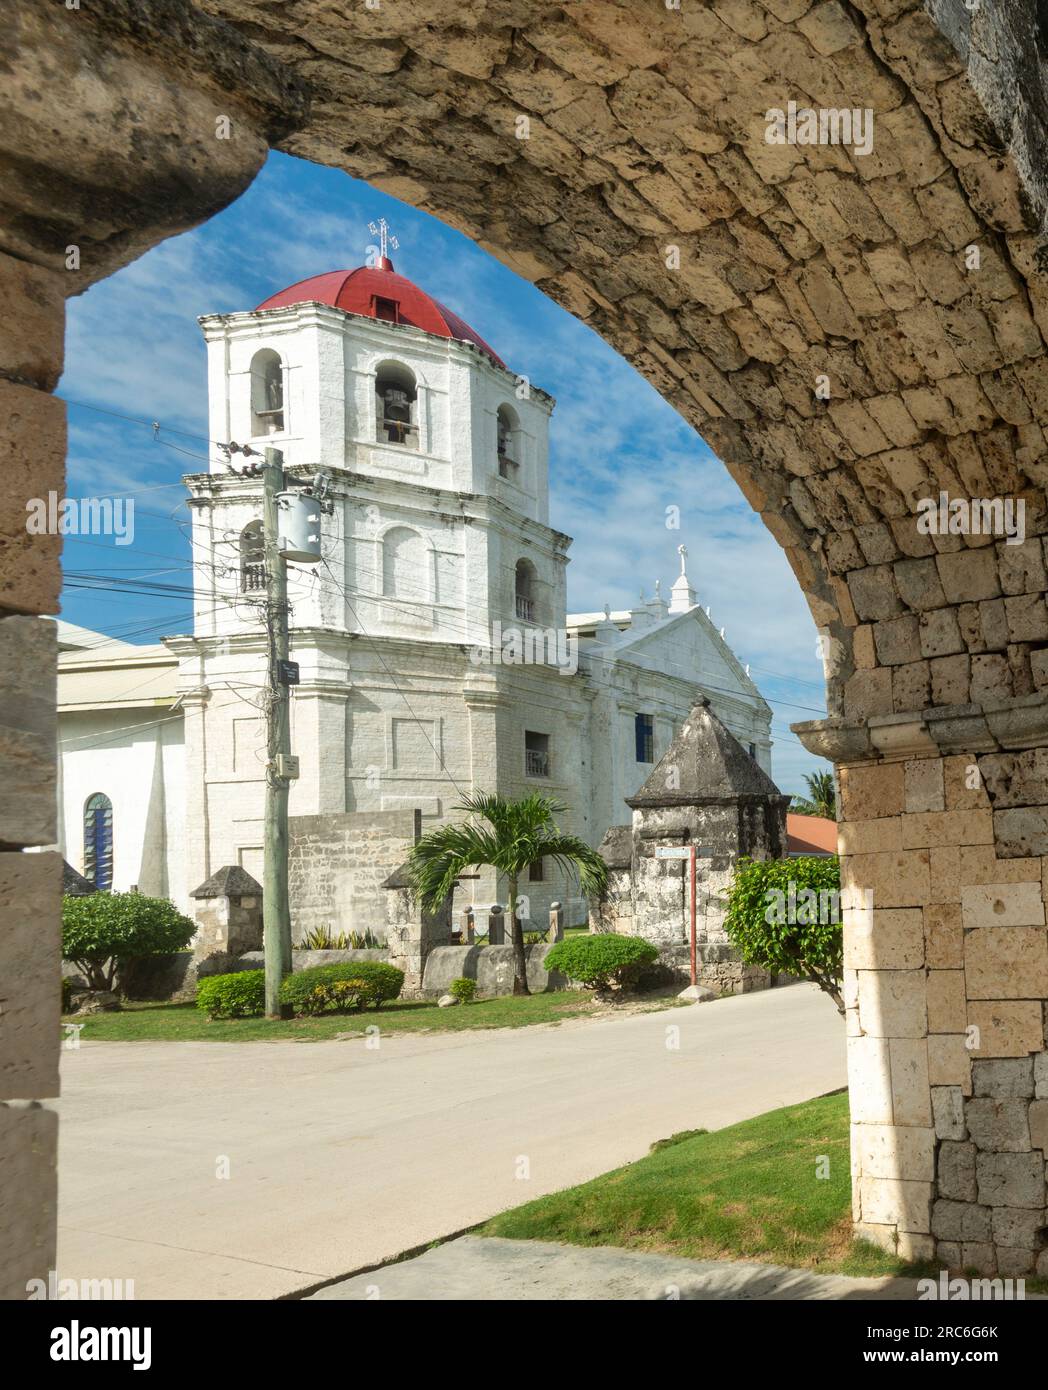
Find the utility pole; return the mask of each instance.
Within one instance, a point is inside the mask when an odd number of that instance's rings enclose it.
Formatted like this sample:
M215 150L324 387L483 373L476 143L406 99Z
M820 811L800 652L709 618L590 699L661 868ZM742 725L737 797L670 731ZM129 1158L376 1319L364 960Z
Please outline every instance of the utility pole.
M263 909L266 1018L280 1018L279 990L283 979L290 972L292 948L288 885L288 811L290 746L289 687L285 678L289 652L287 581L287 564L279 549L279 506L277 496L285 487L282 450L266 447L261 468L264 487L263 533L266 586L266 623L268 644L267 707L267 757L264 817L264 864Z

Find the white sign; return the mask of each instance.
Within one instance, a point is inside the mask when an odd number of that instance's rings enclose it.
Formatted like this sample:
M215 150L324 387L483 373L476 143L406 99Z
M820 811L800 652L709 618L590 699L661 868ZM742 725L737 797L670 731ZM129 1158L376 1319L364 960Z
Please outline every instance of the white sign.
M689 859L691 852L690 847L657 847L655 851L655 857L662 859Z

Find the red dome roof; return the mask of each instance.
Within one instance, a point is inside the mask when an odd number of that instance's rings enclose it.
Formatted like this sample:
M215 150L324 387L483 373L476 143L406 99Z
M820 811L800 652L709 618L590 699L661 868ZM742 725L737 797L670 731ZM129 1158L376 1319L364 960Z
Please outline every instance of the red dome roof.
M299 282L269 297L257 306L257 311L281 308L304 302L315 302L336 307L350 313L412 326L436 336L472 343L500 367L505 368L505 364L489 345L463 320L408 279L396 273L390 260L385 257L378 266L328 272Z

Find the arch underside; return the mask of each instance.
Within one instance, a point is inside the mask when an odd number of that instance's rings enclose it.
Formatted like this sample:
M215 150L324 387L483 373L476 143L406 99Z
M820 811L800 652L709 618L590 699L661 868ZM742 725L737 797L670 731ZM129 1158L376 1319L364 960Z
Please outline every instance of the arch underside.
M1044 575L1032 549L1003 556L1003 576L986 538L918 535L915 510L920 498L1025 496L1027 536L1044 529L1047 279L1037 268L1045 199L1027 150L1041 131L1037 73L1022 70L1017 39L963 12L952 43L914 0L868 0L859 6L791 0L648 3L400 3L342 14L305 2L263 7L240 0L207 0L206 7L295 69L313 90L309 121L281 143L290 152L340 167L456 226L593 327L654 384L710 444L785 550L827 642L830 713L852 719L1031 694L1043 669L1033 655L1048 634L1021 599ZM873 111L873 149L865 157L842 145L769 145L765 112L793 100L801 107ZM988 52L1013 65L977 91L967 71L985 72ZM979 270L967 268L966 247L978 247Z
M261 8L238 0L208 0L208 7L289 63L314 87L310 117L282 148L342 168L456 226L586 322L647 377L710 444L785 551L824 638L829 721L798 731L839 765L843 883L868 910L844 920L856 1231L902 1255L1003 1274L1048 1273L1044 1244L1048 951L1041 886L1048 848L1048 779L1040 772L1048 681L1048 609L1044 603L1048 300L1045 258L1045 86L1033 0L1006 7L891 0L744 0L548 3L512 0L476 7L426 0L337 15L308 3ZM873 114L872 148L768 143L768 111L803 107ZM1023 539L917 527L920 502L940 498L1023 500Z
M1048 611L1044 605L1048 291L1044 267L1046 97L1036 0L968 8L951 0L682 0L678 10L659 0L382 0L377 10L316 0L202 0L203 18L183 0L113 0L70 18L61 5L17 10L4 35L13 58L0 197L8 214L0 270L9 301L0 383L11 450L9 502L0 501L0 639L37 776L20 781L0 834L5 850L54 843L54 745L43 706L54 643L30 615L57 610L58 539L26 537L21 498L62 487L62 408L47 397L61 371L61 302L165 237L213 215L248 185L270 145L343 169L459 228L598 331L688 419L716 452L784 549L827 641L829 721L802 736L839 765L843 881L872 897L872 909L844 921L857 1228L898 1252L1003 1274L1048 1273L1044 1164L1048 1141L1048 944L1042 884L1048 883ZM766 111L799 105L873 112L873 149L767 143ZM917 503L945 491L951 498L1024 500L1025 541L918 530ZM57 990L23 1004L31 1039L55 1038L50 1055L0 1067L0 1097L49 1098L57 1089ZM3 853L2 900L40 903L39 922L58 922L55 856ZM47 1165L39 1162L43 1195L28 1212L18 1269L54 1268ZM49 1112L24 1111L24 1147L54 1144ZM65 273L68 244L79 247L80 269Z

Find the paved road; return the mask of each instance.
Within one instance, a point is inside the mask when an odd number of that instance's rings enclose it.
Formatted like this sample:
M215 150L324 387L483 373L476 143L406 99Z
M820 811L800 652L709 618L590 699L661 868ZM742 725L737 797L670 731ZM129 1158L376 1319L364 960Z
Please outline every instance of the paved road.
M88 1043L64 1054L61 1112L59 1277L134 1279L136 1298L266 1298L301 1290L469 1227L499 1211L641 1157L652 1141L686 1128L716 1128L844 1085L844 1028L831 1002L811 986L797 986L664 1012L485 1033L387 1037L375 1051L360 1041L310 1043Z

